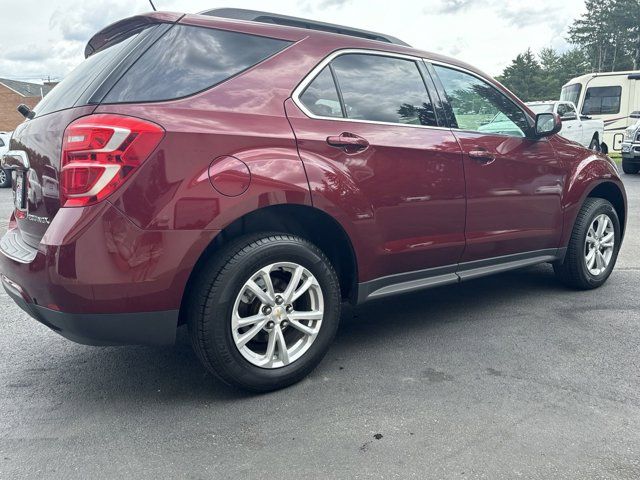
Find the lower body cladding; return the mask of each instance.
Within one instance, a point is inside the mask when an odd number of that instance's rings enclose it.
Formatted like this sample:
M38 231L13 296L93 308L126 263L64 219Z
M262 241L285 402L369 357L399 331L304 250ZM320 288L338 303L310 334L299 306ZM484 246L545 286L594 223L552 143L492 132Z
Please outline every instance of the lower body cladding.
M0 242L0 280L5 290L17 305L38 321L70 340L87 345L170 344L174 342L182 296L190 274L201 254L219 231L167 230L144 230L139 228L114 207L107 202L93 207L61 209L53 220L37 249L21 244L19 250L6 251L11 242ZM19 235L13 221L4 239Z

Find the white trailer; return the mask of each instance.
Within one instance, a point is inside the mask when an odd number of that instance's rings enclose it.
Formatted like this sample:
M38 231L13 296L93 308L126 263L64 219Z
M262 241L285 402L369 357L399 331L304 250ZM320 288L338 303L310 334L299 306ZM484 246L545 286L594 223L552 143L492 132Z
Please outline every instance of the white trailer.
M604 143L606 143L610 150L621 151L625 129L636 121L630 118L631 113L640 110L640 71L635 71L600 73L593 73L574 78L562 87L560 100L575 103L581 115L603 120L605 127Z

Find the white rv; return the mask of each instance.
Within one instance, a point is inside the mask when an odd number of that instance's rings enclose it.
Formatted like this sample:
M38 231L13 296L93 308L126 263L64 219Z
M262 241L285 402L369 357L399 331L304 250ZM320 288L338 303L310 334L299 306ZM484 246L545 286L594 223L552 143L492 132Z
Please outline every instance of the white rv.
M640 110L640 71L629 71L625 72L593 73L574 78L562 87L560 100L575 103L581 115L603 120L605 127L604 143L611 149L620 151L625 129L636 121L630 118L632 112Z

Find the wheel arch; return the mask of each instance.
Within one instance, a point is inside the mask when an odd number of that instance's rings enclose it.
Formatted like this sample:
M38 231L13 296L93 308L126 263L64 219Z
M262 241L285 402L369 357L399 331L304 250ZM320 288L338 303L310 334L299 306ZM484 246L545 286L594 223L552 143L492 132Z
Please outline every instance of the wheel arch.
M328 257L335 269L340 282L342 298L353 302L357 297L357 281L358 277L356 253L348 235L342 226L326 212L310 206L297 204L281 204L264 207L250 212L240 217L220 231L200 256L191 272L185 288L181 304L181 324L184 320L182 317L185 310L185 302L196 278L207 260L235 239L247 234L262 232L277 233L285 233L299 236L318 246Z
M601 198L610 202L613 206L617 214L620 221L621 231L621 236L624 236L626 225L627 214L626 207L626 200L621 188L616 183L609 181L604 181L592 187L585 198Z

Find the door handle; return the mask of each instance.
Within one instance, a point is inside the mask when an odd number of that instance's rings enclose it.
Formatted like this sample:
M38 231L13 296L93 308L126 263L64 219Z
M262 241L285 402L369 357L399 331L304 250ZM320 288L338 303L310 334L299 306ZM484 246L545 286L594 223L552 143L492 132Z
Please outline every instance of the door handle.
M489 164L495 161L495 155L490 152L486 150L473 150L468 153L470 158L479 162L483 164Z
M343 132L342 134L335 136L329 136L326 140L329 145L334 147L343 149L347 153L355 153L363 150L369 147L369 142L365 139L357 135L347 132Z

